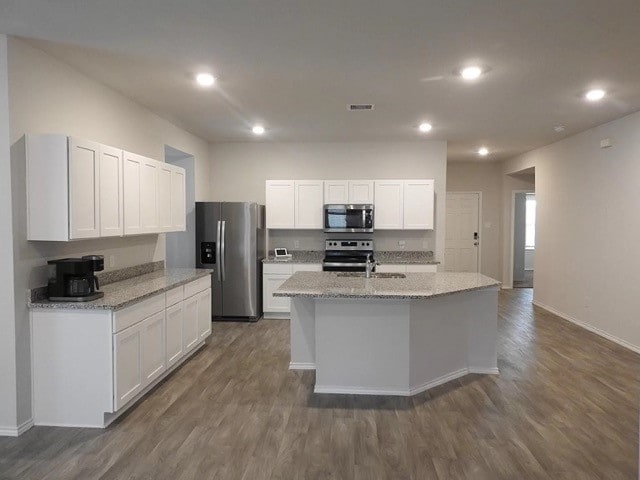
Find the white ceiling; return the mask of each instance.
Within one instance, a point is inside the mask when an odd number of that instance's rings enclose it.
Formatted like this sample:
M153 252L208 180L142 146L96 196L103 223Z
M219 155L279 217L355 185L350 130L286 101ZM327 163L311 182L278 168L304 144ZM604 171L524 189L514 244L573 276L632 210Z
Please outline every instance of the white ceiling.
M255 122L263 122L269 131L261 141L369 141L437 139L449 141L449 158L456 160L475 159L474 150L483 143L495 152L491 159L504 159L640 109L640 2L636 0L414 0L400 1L378 0L180 0L115 0L96 2L73 0L0 0L0 32L37 39L38 46L209 141L255 141L248 128ZM491 67L491 71L478 82L468 85L452 74L457 67L473 59ZM195 89L191 75L208 68L220 78L214 90ZM612 93L600 104L586 104L579 96L591 86L602 86ZM374 112L347 112L346 105L353 102L375 103ZM430 135L420 137L415 128L423 119L435 125ZM552 128L559 123L567 126L559 135Z

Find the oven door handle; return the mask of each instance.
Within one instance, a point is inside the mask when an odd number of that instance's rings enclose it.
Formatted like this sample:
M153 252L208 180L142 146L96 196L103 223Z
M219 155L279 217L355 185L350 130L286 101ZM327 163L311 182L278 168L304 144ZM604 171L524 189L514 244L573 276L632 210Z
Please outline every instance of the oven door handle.
M330 267L362 267L366 266L366 263L355 263L335 262L323 262L323 266Z

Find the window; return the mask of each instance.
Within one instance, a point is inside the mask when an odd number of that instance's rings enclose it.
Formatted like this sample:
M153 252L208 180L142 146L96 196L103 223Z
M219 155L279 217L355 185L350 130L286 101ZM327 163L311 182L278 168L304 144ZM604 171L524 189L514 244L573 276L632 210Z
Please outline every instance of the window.
M526 223L525 230L525 249L535 249L535 237L536 205L536 201L535 194L526 194L526 200L525 223Z

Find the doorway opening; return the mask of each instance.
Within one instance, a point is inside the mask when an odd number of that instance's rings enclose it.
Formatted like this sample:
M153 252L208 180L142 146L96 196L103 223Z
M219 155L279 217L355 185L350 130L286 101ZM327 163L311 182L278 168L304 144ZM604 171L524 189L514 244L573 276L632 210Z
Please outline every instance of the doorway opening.
M535 238L537 204L535 190L535 169L533 167L522 171L507 175L508 180L511 184L511 209L510 242L508 243L510 252L507 273L506 285L515 288L534 288L536 243Z
M166 234L166 268L194 268L196 259L195 236L195 159L192 155L169 146L165 144L165 162L185 169L185 188L186 200L185 204L186 212L186 231L182 232L174 232Z
M513 273L513 288L533 288L534 261L535 259L535 222L536 204L535 193L531 192L519 192L515 194L514 213L514 250Z

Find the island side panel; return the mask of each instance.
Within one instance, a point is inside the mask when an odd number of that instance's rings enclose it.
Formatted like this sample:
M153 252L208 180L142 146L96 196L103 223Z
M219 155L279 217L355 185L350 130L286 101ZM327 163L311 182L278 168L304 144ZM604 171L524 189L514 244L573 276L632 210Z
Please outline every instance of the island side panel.
M316 354L315 350L316 346L315 331L315 299L302 297L292 297L291 302L290 325L290 369L316 369Z
M33 393L34 424L38 425L88 427L105 427L104 414L113 411L112 360L112 329L111 310L31 310Z
M490 288L467 293L468 300L467 305L468 309L467 314L468 368L470 373L498 374L497 355L498 288Z
M411 394L416 394L465 375L468 373L467 354L467 296L463 293L411 301L411 331L410 341L411 361L410 372Z
M316 299L316 393L338 393L396 395L409 395L409 300L374 299Z

